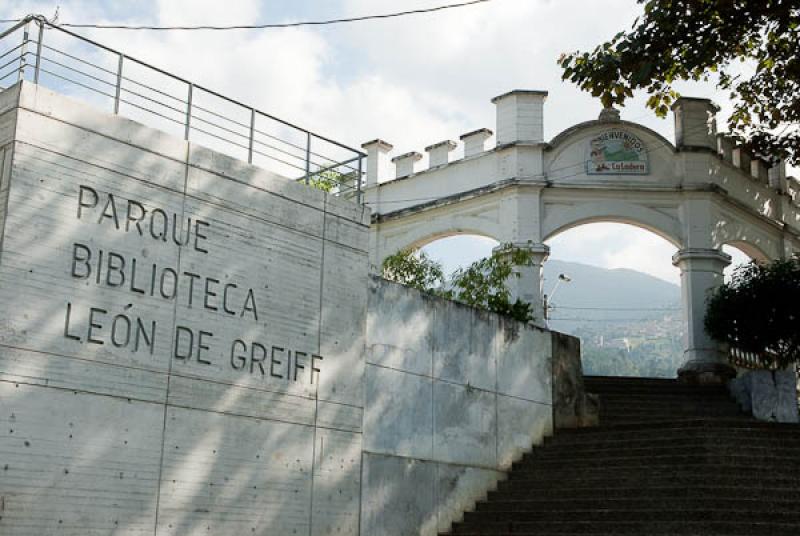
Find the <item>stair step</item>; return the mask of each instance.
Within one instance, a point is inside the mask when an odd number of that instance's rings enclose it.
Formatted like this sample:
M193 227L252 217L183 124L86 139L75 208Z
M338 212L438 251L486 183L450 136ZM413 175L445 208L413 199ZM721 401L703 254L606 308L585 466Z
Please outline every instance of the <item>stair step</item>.
M775 457L780 458L796 457L800 451L795 447L786 447L756 446L703 442L695 442L678 445L661 444L663 445L628 446L613 448L580 450L576 449L565 449L559 452L552 449L535 449L513 465L514 469L537 464L553 460L558 460L564 462L590 460L596 463L610 459L623 458L658 457L668 457L683 456L690 452L692 456L700 455L713 456L744 456L752 460Z
M585 535L589 534L598 536L628 534L643 536L661 535L746 536L797 536L800 532L800 524L772 522L762 522L744 521L740 522L720 521L694 521L684 520L663 522L599 521L583 521L574 520L566 522L542 522L515 524L510 531L507 524L499 524L495 527L485 527L478 529L467 527L454 526L452 533L462 536L482 535L511 536L578 535Z
M604 377L584 377L586 390L599 395L599 427L560 431L513 464L507 478L452 527L452 535L570 536L585 535L607 536L625 534L666 536L713 535L740 536L800 536L800 441L800 426L758 422L743 413L723 386L690 386L667 379Z
M564 456L557 458L550 458L538 459L534 462L522 465L515 465L512 470L521 472L536 471L545 471L552 468L562 469L566 466L572 469L592 470L613 468L624 469L637 468L643 466L654 468L661 467L669 467L676 468L709 464L736 467L758 467L766 469L777 468L784 470L795 470L800 471L800 458L793 453L789 455L779 455L773 454L768 451L760 451L765 454L756 457L738 454L709 452L689 453L682 452L666 454L639 453L633 454L620 453L613 455L606 455L598 459Z
M747 417L737 418L718 418L699 417L683 419L668 419L638 424L629 424L610 426L591 427L563 430L558 431L565 436L600 434L618 434L630 431L638 432L644 430L660 430L673 428L680 429L695 428L718 429L727 429L766 430L777 433L787 432L791 434L800 434L800 426L793 424L782 424L757 421Z
M604 493L592 498L572 498L562 499L542 498L514 500L494 500L478 504L475 512L470 512L468 518L479 517L484 514L507 515L509 519L526 519L553 512L582 511L591 511L616 512L633 510L638 511L660 511L664 506L664 497L643 498L639 497L608 498ZM670 509L685 512L706 511L716 509L731 509L745 511L777 511L786 510L791 511L796 507L796 502L784 499L774 500L759 498L741 498L729 497L723 500L708 494L708 496L687 498L673 497L668 504Z
M657 499L664 500L714 498L727 501L729 499L759 499L775 501L800 501L800 486L793 486L797 481L786 481L783 486L761 487L748 487L749 479L727 482L721 480L719 485L710 485L703 479L704 485L686 486L679 486L672 482L661 485L644 486L606 487L602 489L602 496L611 500L631 498L636 499ZM567 501L598 498L598 490L597 486L572 487L538 487L535 482L524 482L516 481L517 487L500 484L498 490L489 492L487 502L502 501L518 501L544 498L549 501L563 500Z
M688 488L699 488L703 486L746 487L750 489L800 489L800 475L788 476L777 474L765 478L756 471L748 473L739 469L723 471L719 468L710 468L705 473L692 470L679 471L669 470L620 473L614 470L606 474L594 474L582 473L566 479L559 476L530 474L522 475L509 475L508 479L498 483L497 490L501 492L543 488L554 490L576 488L592 488L596 490L636 488L644 490L678 485Z
M756 504L754 510L743 510L719 504L715 507L695 508L674 507L664 508L663 500L661 506L638 508L632 508L620 503L618 509L597 505L586 509L576 508L566 508L562 510L546 510L536 511L514 510L484 512L466 512L462 524L466 526L492 526L499 524L514 526L520 524L542 522L557 522L572 519L600 522L614 521L621 522L668 522L678 519L684 521L727 521L774 522L800 524L800 512L793 511L792 505L785 503L776 504L779 510Z
M688 449L694 449L702 446L725 448L762 448L778 450L785 449L797 449L796 453L800 453L800 438L762 437L758 435L730 435L706 433L700 432L692 434L680 434L673 436L623 440L608 439L595 441L585 437L586 441L576 442L559 442L555 440L546 441L544 447L536 448L526 456L538 456L542 453L547 452L556 454L579 453L604 453L608 451L617 451L621 452L633 449L670 447Z

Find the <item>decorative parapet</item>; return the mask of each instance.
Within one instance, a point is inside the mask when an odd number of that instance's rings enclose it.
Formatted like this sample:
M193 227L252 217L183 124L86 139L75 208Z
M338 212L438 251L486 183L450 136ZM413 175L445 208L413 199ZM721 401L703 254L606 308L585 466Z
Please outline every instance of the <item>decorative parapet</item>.
M414 164L421 159L422 155L417 152L410 152L399 156L392 158L392 162L396 165L395 171L396 169L395 177L398 178L404 177L414 173Z
M717 150L718 154L725 162L732 163L732 152L736 145L735 141L730 135L719 133L721 134L717 134Z
M769 167L767 162L760 158L756 157L751 160L750 171L751 176L756 180L765 184L769 184L768 177L768 173Z
M716 114L720 108L709 99L681 97L675 101L672 107L674 113L676 146L680 149L697 150L707 149L713 151L717 151L716 131Z
M394 147L390 144L380 139L376 139L365 143L360 146L367 151L367 162L366 187L377 185L381 178L388 177L389 165L389 159L388 154Z
M768 182L771 187L780 192L788 192L789 180L787 176L787 164L785 160L780 160L777 164L768 170ZM794 184L797 184L796 180Z
M496 97L492 101L496 106L496 122L497 142L498 146L517 143L544 143L543 114L544 102L548 95L548 91L534 90L514 90Z
M752 157L744 147L740 146L735 146L732 151L732 165L742 170L746 173L750 173Z
M450 140L446 140L426 147L425 150L429 156L429 168L432 168L448 164L449 160L449 153L453 151L457 146L456 142Z
M468 158L484 152L485 150L485 142L494 134L489 128L482 128L463 134L460 138L464 144L464 158Z

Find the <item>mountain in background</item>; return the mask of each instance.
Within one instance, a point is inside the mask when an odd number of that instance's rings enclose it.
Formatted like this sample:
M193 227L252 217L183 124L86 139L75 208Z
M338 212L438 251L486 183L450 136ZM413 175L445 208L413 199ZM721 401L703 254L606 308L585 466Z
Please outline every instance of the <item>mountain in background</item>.
M626 269L607 269L576 263L549 259L544 268L544 293L553 296L550 302L549 325L552 329L580 337L582 341L583 366L585 374L655 377L675 377L677 368L681 365L683 348L682 315L680 303L680 288L676 285L637 271ZM560 283L554 294L553 289L561 273L568 275L571 281Z

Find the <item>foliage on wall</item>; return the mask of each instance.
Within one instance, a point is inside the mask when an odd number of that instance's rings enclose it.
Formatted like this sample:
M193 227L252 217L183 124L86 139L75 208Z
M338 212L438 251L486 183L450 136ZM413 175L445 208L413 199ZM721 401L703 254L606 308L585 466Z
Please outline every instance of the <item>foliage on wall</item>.
M478 308L509 316L519 321L528 322L533 321L532 304L517 299L513 300L507 283L511 277L521 277L515 268L531 264L532 258L530 252L505 246L489 257L479 260L464 268L460 268L446 278L441 264L430 258L425 252L408 249L399 251L385 259L383 263L383 276L387 279L448 299L456 301Z

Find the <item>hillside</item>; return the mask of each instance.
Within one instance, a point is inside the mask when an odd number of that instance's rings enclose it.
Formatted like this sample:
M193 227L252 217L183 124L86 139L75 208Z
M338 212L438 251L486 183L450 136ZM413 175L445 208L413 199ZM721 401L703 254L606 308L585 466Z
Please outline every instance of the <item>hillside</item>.
M560 272L568 275L572 281L561 283L553 297L549 325L553 329L578 336L582 339L583 360L585 373L599 375L622 375L660 377L673 377L682 360L682 328L680 302L680 290L678 286L646 274L626 269L608 269L550 259L545 265L545 293L550 295Z

